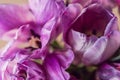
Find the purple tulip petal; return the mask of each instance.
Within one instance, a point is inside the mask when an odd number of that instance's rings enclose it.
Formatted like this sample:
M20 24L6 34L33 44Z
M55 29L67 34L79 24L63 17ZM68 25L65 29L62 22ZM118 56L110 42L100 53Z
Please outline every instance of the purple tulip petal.
M27 7L23 7L15 5L0 5L0 35L2 36L4 32L6 32L12 29L18 28L23 25L27 23L32 22L34 19L33 15L30 13Z
M60 63L60 65L64 67L65 69L69 67L74 58L74 54L73 54L72 50L68 49L69 50L58 52L56 52L57 55L56 56L58 59ZM66 63L63 63L64 62Z
M72 46L73 51L75 52L75 56L74 63L77 64L81 62L81 58L84 53L87 49L93 45L98 38L95 36L93 36L87 37L85 34L77 32L77 31L72 30L72 32L71 30L68 38L69 43L68 41L68 43Z
M80 14L82 7L80 4L69 4L68 7L67 7L62 15L62 26L64 27L65 33L68 28L74 21L78 16Z
M92 46L87 49L83 55L82 60L86 65L93 64L98 64L101 60L103 56L101 55L104 55L104 52L107 46L108 40L106 37L102 37L98 39L93 45L94 46Z
M16 71L17 65L17 63L21 61L22 60L23 60L28 57L28 55L23 53L26 51L22 50L24 51L21 50L20 52L16 53L16 55L15 55L13 60L9 61L10 60L3 61L5 60L0 59L0 64L2 65L0 69L0 79L3 80L10 80L14 78L15 76L14 75Z
M88 49L87 50L83 55L83 59L82 57L83 62L87 65L92 64L97 64L102 62L111 57L119 47L120 45L120 40L119 42L120 36L120 32L116 31L112 31L114 32L111 32L110 36L105 38L106 37L99 38L93 45L93 46Z
M57 60L55 56L51 55L50 55L45 59L44 66L48 74L48 79L51 80L65 80L69 78L68 74L65 72L64 73L63 67L60 66L62 65L60 65L58 60Z
M37 20L38 23L43 24L52 18L56 16L59 16L62 11L63 11L65 6L63 1L61 0L29 0L30 7Z
M115 31L115 30L119 31L119 27L118 26L116 17L113 17L108 24L105 30L104 35L106 35L106 36L110 34L112 32L110 31Z

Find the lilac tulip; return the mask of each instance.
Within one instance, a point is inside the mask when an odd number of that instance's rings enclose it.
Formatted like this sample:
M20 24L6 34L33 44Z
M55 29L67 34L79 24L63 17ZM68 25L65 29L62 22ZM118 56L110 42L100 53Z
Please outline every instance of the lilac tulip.
M45 46L49 40L51 35L49 34L52 34L53 30L54 29L55 29L59 21L59 18L61 14L64 9L65 6L63 1L62 0L56 1L58 0L43 0L45 1L37 0L29 0L29 2L30 6L28 7L29 6L25 6L11 5L13 4L9 5L2 5L1 3L0 8L0 12L1 10L0 15L1 15L0 18L0 29L1 27L0 34L2 36L7 32L11 31L12 30L17 29L24 25L29 25L30 27L31 32L32 30L31 34L34 36L41 37L41 42L43 46ZM45 40L45 42L43 38L47 38ZM54 9L54 11L50 11L53 9ZM44 30L43 28L44 26Z
M74 56L73 55L72 51L70 50L62 52L57 52L49 53L48 51L42 52L45 53L47 52L47 57L46 55L44 59L39 59L37 60L33 58L30 58L30 55L28 55L29 51L21 50L20 51L16 53L16 55L14 59L10 61L9 60L5 61L1 60L0 62L2 65L0 69L0 80L25 80L23 79L30 80L34 80L32 79L38 80L42 80L40 79L45 80L69 80L70 76L69 75L65 70L69 67L72 61Z
M62 4L64 4L62 0L56 1L58 0L43 0L45 1L37 0L29 0L29 7L27 6L10 5L0 5L0 34L1 38L0 39L3 39L7 38L3 36L6 36L10 38L6 41L10 40L9 41L7 45L4 49L0 51L1 54L0 55L1 59L3 57L7 59L7 56L12 57L12 54L16 53L16 52L19 47L18 45L26 43L28 43L32 36L39 38L39 42L38 47L41 48L45 47L48 43L52 35L50 35L56 31L54 30L58 27L59 19L59 18L63 10L65 5ZM53 9L54 9L54 11L50 11Z
M94 64L98 64L102 62L111 57L114 53L119 47L120 46L120 42L119 37L120 39L120 33L118 28L116 16L115 18L114 15L108 11L99 4L92 4L82 10L82 12L78 14L77 12L75 13L77 17L70 18L66 18L63 23L64 24L63 26L67 28L65 29L64 30L64 38L66 43L71 46L77 56L77 62L81 57L82 62L86 65ZM65 17L69 17L70 15L71 14L64 15L63 13L63 18ZM68 12L68 10L65 11ZM71 12L72 14L72 11Z
M23 7L15 5L0 5L0 26L1 30L0 31L1 39L6 38L3 36L9 36L10 38L8 44L4 48L0 50L0 61L1 65L0 72L0 80L25 80L23 79L30 80L41 80L39 79L46 80L67 80L70 78L69 74L65 71L69 66L72 61L74 56L73 57L72 51L68 50L67 52L54 52L50 53L49 50L50 49L45 49L49 43L50 39L51 39L52 33L55 33L55 31L59 25L60 24L59 19L65 6L62 0L29 0L29 7ZM31 39L31 37L37 37L39 40L37 44L37 49L33 50L31 50L35 48L30 46L20 48L21 43L22 44L29 43L29 42ZM42 63L37 63L35 58L37 57L41 62L42 60Z
M119 66L112 65L114 66L107 64L102 65L99 69L98 69L96 77L97 77L97 80L120 80L120 73Z

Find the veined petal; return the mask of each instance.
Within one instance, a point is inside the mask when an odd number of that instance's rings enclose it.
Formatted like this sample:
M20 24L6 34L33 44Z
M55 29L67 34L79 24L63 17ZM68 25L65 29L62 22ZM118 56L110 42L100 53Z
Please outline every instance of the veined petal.
M108 43L108 39L106 37L102 37L98 39L93 45L94 46L89 47L85 52L83 55L82 60L85 64L85 65L96 64L100 63L101 60L104 54L104 52L106 48Z
M19 6L15 5L0 5L0 36L2 36L4 32L6 32L12 29L19 28L20 26L33 21L34 19L33 15L30 13L28 8L26 7Z
M73 30L69 32L71 33L67 34L69 35L67 42L69 41L69 43L73 48L75 52L81 51L79 52L84 52L83 46L86 45L87 40L87 36L86 35Z
M87 49L93 45L98 38L96 36L92 36L88 37L84 34L76 31L75 30L71 30L68 35L68 38L66 39L67 41L65 42L69 42L68 43L72 48L75 53L75 56L74 63L77 64L81 62L81 58L84 53Z
M93 45L94 46L92 46L86 50L86 51L83 55L83 59L82 57L83 62L87 65L92 64L98 64L102 62L111 57L120 46L120 32L115 30L116 31L111 31L111 32L108 37L105 36L98 39Z
M41 24L43 24L55 16L57 16L61 14L64 9L65 6L63 0L29 0L30 9L31 9L36 18L38 23Z
M120 32L115 30L116 31L111 31L111 32L108 37L105 38L107 38L106 41L99 42L99 39L101 39L100 37L98 40L99 43L97 43L97 40L94 44L93 47L94 45L93 49L92 47L90 48L84 53L83 58L83 62L85 62L85 64L98 64L106 60L111 57L120 46ZM98 48L97 46L94 46L95 44L98 44Z

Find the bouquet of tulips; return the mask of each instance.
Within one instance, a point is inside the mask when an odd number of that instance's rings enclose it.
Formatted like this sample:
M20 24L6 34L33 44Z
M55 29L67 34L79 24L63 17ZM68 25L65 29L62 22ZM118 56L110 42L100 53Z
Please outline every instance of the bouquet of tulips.
M0 4L0 43L6 43L0 50L0 80L120 80L120 21L119 23L120 18L119 15L120 11L120 0L28 0L28 4L23 5L7 4Z

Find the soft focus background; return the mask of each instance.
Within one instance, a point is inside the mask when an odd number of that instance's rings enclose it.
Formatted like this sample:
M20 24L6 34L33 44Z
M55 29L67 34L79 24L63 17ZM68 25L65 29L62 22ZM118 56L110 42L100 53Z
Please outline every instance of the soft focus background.
M0 0L0 3L11 3L18 4L22 4L27 3L27 0Z

